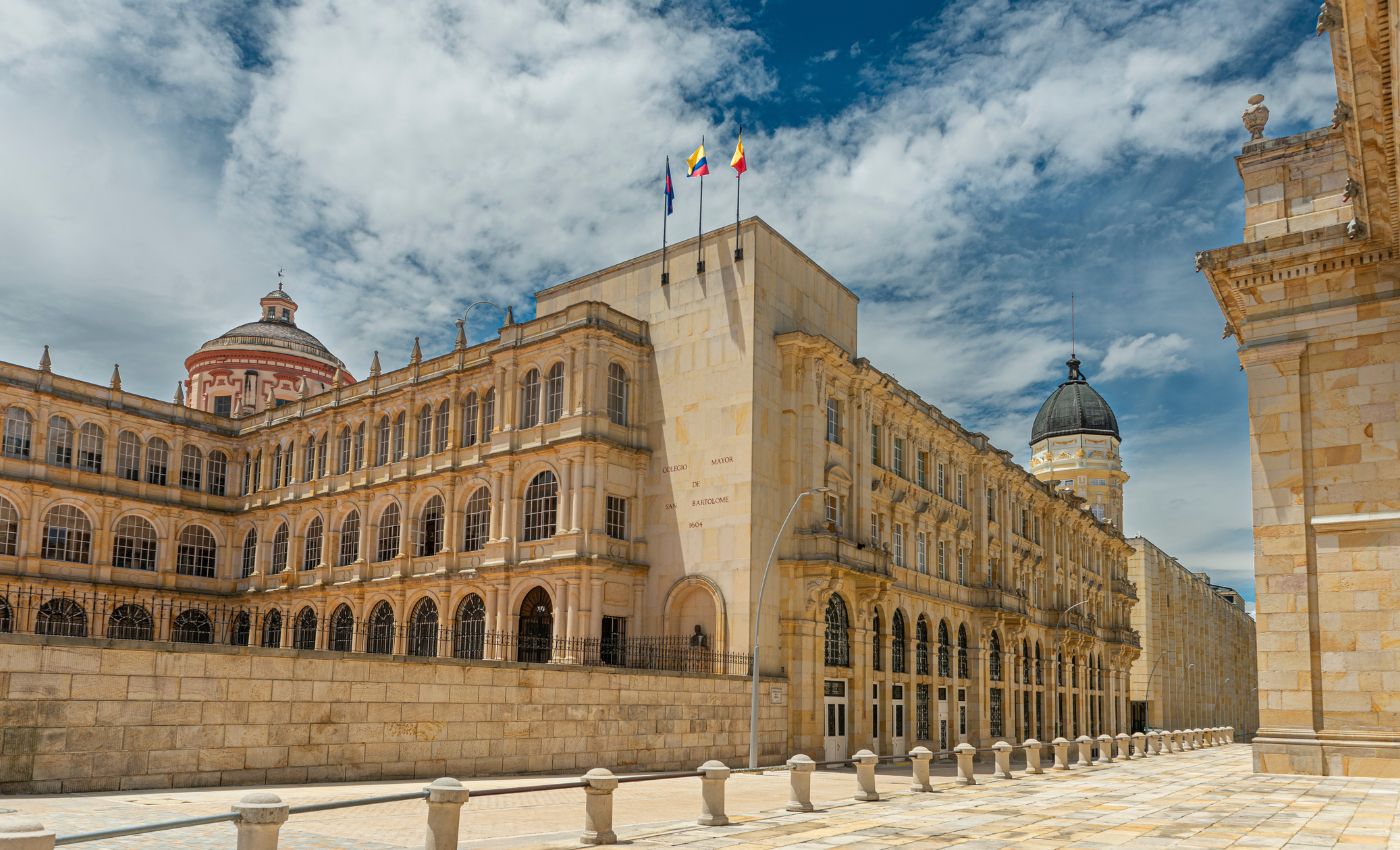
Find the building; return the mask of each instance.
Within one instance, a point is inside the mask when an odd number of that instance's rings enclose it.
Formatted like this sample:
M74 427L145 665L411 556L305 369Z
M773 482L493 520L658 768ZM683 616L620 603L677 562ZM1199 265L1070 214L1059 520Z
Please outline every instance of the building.
M1081 363L1073 354L1068 362L1069 376L1043 403L1033 423L1031 442L1031 472L1039 479L1081 498L1095 517L1121 530L1123 526L1123 487L1129 476L1123 471L1119 449L1121 441L1116 416L1101 395L1091 387L1080 369Z
M1129 670L1140 649L1130 622L1129 543L1071 494L1058 492L857 355L855 295L761 221L742 223L743 260L732 260L734 229L704 236L706 275L677 274L697 262L697 240L671 247L672 283L661 285L661 256L653 253L538 292L534 320L505 323L494 338L468 344L460 322L455 350L424 357L416 342L408 364L352 383L335 357L294 325L290 298L280 289L262 299L263 318L220 337L189 359L188 404L168 404L54 375L47 355L39 370L0 364L0 407L7 417L0 471L0 567L12 596L0 622L15 631L378 654L742 673L756 625L760 671L786 681L786 742L766 759L801 751L834 758L867 746L879 751L1123 731L1128 721ZM755 601L774 539L781 538L761 611Z
M1243 599L1233 589L1212 584L1208 574L1192 572L1143 536L1128 539L1134 550L1128 561L1128 573L1139 598L1132 611L1133 628L1141 635L1143 650L1131 669L1135 728L1182 729L1221 724L1233 726L1238 736L1245 738L1258 727L1255 623L1245 610Z
M1248 385L1253 481L1261 725L1254 743L1256 769L1270 773L1400 776L1400 582L1400 426L1395 409L1400 393L1400 265L1395 258L1400 225L1391 91L1397 83L1390 7L1362 0L1329 0L1321 7L1317 33L1329 35L1338 95L1330 126L1283 138L1265 138L1268 110L1256 95L1243 116L1252 136L1236 161L1246 194L1243 243L1200 253L1197 260L1225 316L1225 337L1234 336Z

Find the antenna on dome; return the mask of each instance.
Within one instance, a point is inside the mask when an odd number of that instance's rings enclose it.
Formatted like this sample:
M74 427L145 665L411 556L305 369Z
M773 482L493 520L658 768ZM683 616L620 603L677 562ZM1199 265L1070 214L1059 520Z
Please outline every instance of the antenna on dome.
M284 281L283 282L284 270L280 268L277 274L278 280L278 292L283 291L283 287Z
M1071 299L1071 359L1077 359L1075 351L1076 345L1076 327L1075 322L1076 300L1076 294L1072 290Z

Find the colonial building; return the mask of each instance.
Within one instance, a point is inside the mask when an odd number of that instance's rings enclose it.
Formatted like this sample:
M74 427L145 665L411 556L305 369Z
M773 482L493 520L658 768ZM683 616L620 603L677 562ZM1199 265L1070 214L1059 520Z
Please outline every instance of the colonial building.
M461 322L453 350L425 355L416 342L407 365L353 381L330 351L295 325L295 305L281 288L263 298L261 319L217 338L190 357L183 405L160 402L55 375L47 356L39 370L1 364L0 572L9 577L0 628L18 631L402 655L742 673L755 634L761 672L786 678L788 747L833 757L867 746L888 754L914 746L1120 732L1128 722L1130 668L1139 653L1127 564L1133 550L1118 529L1122 474L1107 470L1101 516L1034 475L857 355L856 296L759 219L742 223L743 259L734 260L734 229L704 236L705 274L680 274L697 263L697 240L671 248L669 285L655 253L538 292L534 320L505 323L494 338L468 343ZM776 561L759 608L760 581L776 539Z
M1256 769L1271 773L1400 776L1400 563L1400 301L1400 264L1396 256L1400 227L1393 91L1397 83L1393 6L1364 0L1328 0L1319 11L1318 35L1329 34L1338 98L1329 126L1292 136L1267 139L1264 96L1252 97L1243 119L1252 136L1236 161L1244 185L1245 225L1242 244L1201 253L1196 259L1225 315L1225 336L1235 338L1249 393L1259 650L1261 727L1254 743Z

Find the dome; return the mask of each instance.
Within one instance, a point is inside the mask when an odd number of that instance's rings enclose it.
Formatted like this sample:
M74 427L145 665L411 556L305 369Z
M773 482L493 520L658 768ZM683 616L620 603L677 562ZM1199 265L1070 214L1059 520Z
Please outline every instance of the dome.
M1068 378L1050 396L1041 407L1034 421L1030 442L1033 445L1049 437L1077 434L1102 434L1121 439L1115 415L1103 397L1089 385L1079 369L1080 361L1072 357L1067 363L1069 370Z
M335 364L340 362L315 336L286 321L274 319L262 319L235 327L201 346L200 352L216 349L239 348L250 345L280 348L306 355Z

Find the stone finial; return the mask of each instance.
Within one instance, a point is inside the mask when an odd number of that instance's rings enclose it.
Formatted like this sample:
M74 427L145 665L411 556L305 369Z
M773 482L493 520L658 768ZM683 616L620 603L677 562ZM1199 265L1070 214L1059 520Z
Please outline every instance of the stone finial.
M1354 240L1362 238L1366 235L1366 226L1357 217L1353 217L1347 224L1346 231L1348 238Z
M507 326L511 326L515 324L513 313L513 306L508 306L506 310L504 324Z
M1353 114L1351 108L1341 100L1337 100L1335 104L1332 117L1331 128L1336 129L1351 119Z
M51 360L49 347L46 343L43 348L43 352L39 364L39 368L41 372L50 373L52 370L52 362Z
M455 350L464 350L467 346L467 342L465 328L465 319L458 319L456 322L456 333Z
M413 348L410 357L410 364L419 364L422 360L422 355L420 341L419 337L415 337Z
M309 394L309 389L308 382L304 375L299 379L298 386L298 394L300 399L306 399Z
M1340 10L1330 2L1323 2L1320 6L1316 26L1316 35L1320 36L1340 25L1341 19Z
M1354 178L1348 177L1344 189L1343 202L1350 202L1360 197L1362 193L1362 187Z
M173 399L173 403L178 406L183 406L185 402L183 382L177 382L177 387Z
M1249 105L1242 114L1242 120L1245 127L1251 134L1251 141L1260 140L1264 138L1263 132L1269 117L1269 108L1263 104L1264 94L1255 94L1248 99Z
M381 373L381 368L378 350L374 351L370 367L370 376L375 377L379 376Z
M109 385L112 390L117 391L122 391L122 382L119 364L114 364L114 368Z

